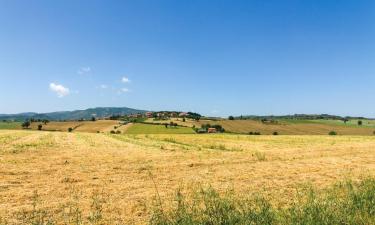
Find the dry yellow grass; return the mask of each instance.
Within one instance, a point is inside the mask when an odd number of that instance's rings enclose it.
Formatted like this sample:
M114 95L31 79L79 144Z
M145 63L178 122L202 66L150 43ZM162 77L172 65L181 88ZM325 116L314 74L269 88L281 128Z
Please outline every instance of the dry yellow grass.
M83 132L89 132L94 133L98 131L103 132L109 132L109 131L114 129L114 126L119 126L119 121L111 120L100 120L96 121L79 121L57 122L50 122L45 125L42 123L37 122L33 122L31 125L31 129L36 130L37 130L39 124L42 124L42 130L49 131L68 131L69 128L75 128L74 131Z
M151 199L156 195L155 184L162 199L167 198L179 187L189 187L199 184L208 184L222 192L232 187L237 194L262 191L276 204L282 204L288 201L300 184L311 183L319 187L323 187L348 177L355 179L375 174L375 137L345 136L261 136L225 135L120 135L33 131L5 131L0 131L0 217L13 221L15 213L32 208L32 198L34 191L38 191L43 207L54 212L58 220L63 220L58 212L65 204L74 201L82 207L84 215L88 216L92 194L98 192L108 195L103 214L114 221L126 222L132 224L143 224L148 222Z
M302 123L290 124L286 123L272 124L263 123L259 121L251 120L224 120L218 121L202 120L198 122L194 122L197 127L199 127L203 124L218 124L223 126L226 131L238 133L261 132L261 134L271 134L276 131L280 134L289 135L327 135L331 131L336 131L340 135L374 135L375 128L363 127L358 127L330 124L308 123L309 122Z

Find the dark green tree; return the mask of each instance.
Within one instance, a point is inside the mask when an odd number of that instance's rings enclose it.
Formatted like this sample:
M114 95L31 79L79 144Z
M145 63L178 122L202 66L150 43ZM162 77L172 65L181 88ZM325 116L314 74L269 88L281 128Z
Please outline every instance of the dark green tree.
M30 121L25 121L24 124L23 122L21 126L25 129L29 128L30 124L31 125Z

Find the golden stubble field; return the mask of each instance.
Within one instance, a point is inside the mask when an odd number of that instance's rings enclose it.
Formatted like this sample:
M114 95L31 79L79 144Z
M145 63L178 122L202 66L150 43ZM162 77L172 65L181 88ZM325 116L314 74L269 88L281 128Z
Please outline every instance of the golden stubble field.
M77 205L82 212L83 217L89 217L93 207L93 202L102 202L101 212L105 218L109 218L108 223L121 222L133 224L143 224L149 221L152 203L158 193L167 206L178 187L187 192L191 187L202 185L210 185L221 192L232 190L239 195L253 193L261 193L277 205L287 204L296 194L296 189L307 184L322 188L344 179L360 179L375 174L375 137L366 136L253 136L220 134L214 135L120 135L35 131L18 131L2 130L0 135L0 217L17 224L17 216L33 209L34 198L38 192L38 207L49 212L62 224L71 207Z

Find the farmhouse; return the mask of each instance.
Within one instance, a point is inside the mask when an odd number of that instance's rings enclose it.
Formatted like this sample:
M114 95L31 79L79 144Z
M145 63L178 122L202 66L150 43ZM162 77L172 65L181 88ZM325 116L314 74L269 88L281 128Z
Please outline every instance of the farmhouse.
M146 112L145 115L147 118L152 118L153 117L153 113L151 112Z
M215 128L208 128L207 132L210 133L217 133L217 129Z
M186 112L181 112L179 115L179 117L184 117L188 116L188 113Z

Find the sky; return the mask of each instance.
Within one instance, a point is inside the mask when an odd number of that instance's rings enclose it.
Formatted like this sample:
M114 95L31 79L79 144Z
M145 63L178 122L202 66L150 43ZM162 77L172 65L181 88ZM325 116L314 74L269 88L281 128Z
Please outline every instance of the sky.
M294 0L237 0L233 1L211 0L141 0L133 1L71 0L57 1L29 0L0 0L0 113L46 112L81 109L103 106L129 107L148 110L168 110L193 111L210 116L247 115L279 115L299 113L326 113L330 114L375 117L375 1L316 0L312 1Z

